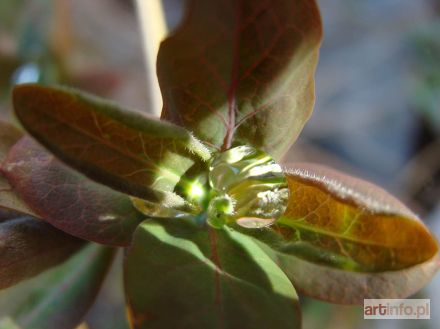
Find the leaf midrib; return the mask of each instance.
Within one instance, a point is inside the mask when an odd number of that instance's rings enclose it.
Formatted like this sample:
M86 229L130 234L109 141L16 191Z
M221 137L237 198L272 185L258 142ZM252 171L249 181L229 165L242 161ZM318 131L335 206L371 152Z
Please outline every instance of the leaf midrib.
M364 244L366 245L387 248L399 249L403 250L406 248L397 248L397 246L384 244L382 243L361 239L357 239L346 236L326 230L321 229L308 225L300 224L296 221L292 222L282 221L286 217L281 217L277 222L277 223L301 230L317 233L337 239L345 240L359 244Z

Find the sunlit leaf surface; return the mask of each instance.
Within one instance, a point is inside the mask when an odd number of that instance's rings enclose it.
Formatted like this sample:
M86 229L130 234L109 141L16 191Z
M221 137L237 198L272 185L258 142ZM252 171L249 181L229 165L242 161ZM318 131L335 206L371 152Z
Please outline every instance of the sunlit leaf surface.
M266 244L265 250L274 257L299 289L312 296L342 303L359 303L364 298L398 298L405 297L418 290L429 281L438 268L438 245L432 234L414 214L388 193L374 185L345 175L324 167L307 164L296 164L286 169L290 193L289 203L285 213L271 228L254 232L247 232Z
M336 266L350 269L366 271L397 270L421 263L431 258L438 250L437 243L429 231L411 211L385 191L371 184L323 167L307 165L298 165L297 167L287 171L287 176L291 195L286 212L278 221L282 234L294 240L296 236L306 252L318 262L331 263L334 259Z
M62 88L51 88L34 85L21 85L14 88L13 99L15 112L26 129L44 145L60 158L89 177L114 188L138 197L157 200L161 198L161 191L172 191L175 185L196 160L208 159L209 155L207 149L183 128L129 111L123 110L114 105L92 96L84 94L72 89Z
M134 328L179 328L183 329L230 328L256 329L261 328L300 328L300 317L296 293L285 275L276 265L250 238L226 228L216 230L212 228L200 227L191 221L186 219L172 220L148 220L141 224L136 232L133 245L128 252L125 264L125 285L130 319Z
M158 75L164 101L162 117L187 128L195 133L197 137L225 151L234 143L248 144L267 152L277 159L286 151L296 138L310 115L314 101L314 83L313 79L321 36L321 23L315 0L240 0L210 1L190 0L186 18L181 26L161 45L158 57Z

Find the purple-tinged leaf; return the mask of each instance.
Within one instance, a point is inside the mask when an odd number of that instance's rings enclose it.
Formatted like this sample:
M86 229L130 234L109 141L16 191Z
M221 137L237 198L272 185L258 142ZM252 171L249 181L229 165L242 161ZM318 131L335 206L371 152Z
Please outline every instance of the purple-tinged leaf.
M279 159L295 140L312 111L314 100L314 75L322 31L319 12L315 0L191 0L183 24L161 45L158 57L158 75L164 101L162 117L193 131L198 138L224 150L230 148L232 144L249 144L272 155L275 159Z
M0 173L0 209L15 211L19 212L25 215L29 215L31 216L38 217L22 200L13 190L6 178Z
M0 289L7 288L16 284L21 281L34 276L64 261L81 247L85 242L58 230L47 223L37 219L29 217L23 217L19 214L15 214L11 212L0 217Z
M163 192L172 191L184 173L197 161L207 160L210 155L208 150L186 130L178 126L123 109L109 102L73 89L58 87L49 88L37 85L18 85L13 92L13 101L15 113L28 132L58 157L90 178L128 194L151 200L161 199Z
M286 168L286 175L290 191L290 198L286 211L272 227L258 231L243 231L261 241L264 249L280 266L293 282L296 288L313 297L339 303L362 303L363 298L404 298L416 292L429 282L439 268L438 244L433 235L411 211L385 191L374 185L321 166L306 164L296 164Z
M6 178L2 175L0 170L0 209L8 210L17 211L23 214L34 216L36 216L19 197L14 192ZM0 168L1 170L1 164L12 146L21 138L22 134L20 131L10 124L6 122L0 120Z
M108 245L123 246L130 244L132 234L136 227L145 217L134 208L129 197L126 195L94 182L65 165L56 159L38 144L28 137L23 137L10 151L4 163L3 170L14 189L32 210L40 217L54 226L74 236Z

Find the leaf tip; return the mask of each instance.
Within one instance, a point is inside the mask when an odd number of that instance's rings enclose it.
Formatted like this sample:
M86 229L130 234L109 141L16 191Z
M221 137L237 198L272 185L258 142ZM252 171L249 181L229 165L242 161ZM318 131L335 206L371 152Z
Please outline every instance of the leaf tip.
M29 93L32 93L38 85L39 84L31 83L27 83L25 84L19 84L13 87L12 92L12 96L13 102L18 101L29 95Z
M198 139L191 133L190 134L190 142L188 146L187 147L189 151L199 156L202 160L207 161L211 158L211 153L207 147Z

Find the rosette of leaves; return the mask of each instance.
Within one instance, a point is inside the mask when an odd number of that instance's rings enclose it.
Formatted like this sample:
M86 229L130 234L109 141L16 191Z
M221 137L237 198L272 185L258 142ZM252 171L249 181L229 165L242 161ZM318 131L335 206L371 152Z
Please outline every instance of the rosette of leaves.
M35 140L5 123L1 124L2 187L0 191L2 214L0 221L0 286L8 296L17 296L14 285L51 268L49 278L27 290L28 298L11 298L2 325L23 328L74 328L81 320L96 295L116 247L125 248L124 279L128 317L132 328L301 328L301 320L297 290L307 295L334 303L359 304L366 298L402 298L419 291L433 276L439 267L437 242L421 220L401 203L380 188L325 167L311 164L294 164L284 167L283 175L288 191L286 203L274 222L253 228L233 220L213 221L210 215L219 211L233 216L235 206L248 194L242 184L234 202L227 197L216 199L214 210L210 209L210 173L213 161L237 147L249 148L278 162L297 137L311 113L314 101L314 76L321 36L321 22L315 1L216 0L210 1L195 0L190 3L187 16L181 27L162 43L158 57L158 72L164 103L161 120L122 109L106 101L68 88L22 85L15 88L13 98L15 112L23 127ZM207 197L199 202L192 200L202 194ZM194 181L200 189L191 192ZM270 212L280 212L277 203Z

